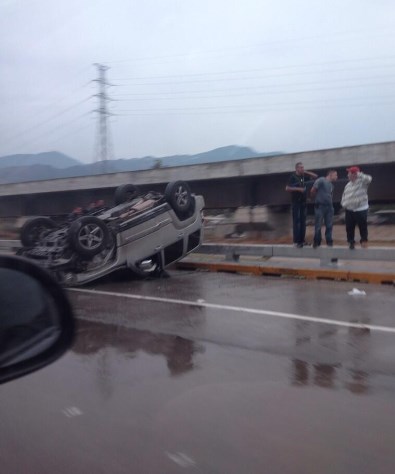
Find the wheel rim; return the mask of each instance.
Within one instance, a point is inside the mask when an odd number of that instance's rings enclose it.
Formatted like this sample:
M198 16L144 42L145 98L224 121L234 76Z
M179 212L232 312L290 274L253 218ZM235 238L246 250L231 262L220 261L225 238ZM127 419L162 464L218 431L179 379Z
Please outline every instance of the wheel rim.
M78 240L81 246L86 249L91 250L97 249L102 244L104 236L104 232L98 225L94 224L85 224L81 229L78 235Z
M47 228L43 226L38 226L32 233L33 239L35 240L39 240L39 239Z
M49 230L48 227L41 225L37 227L31 232L32 238L33 243L38 243L39 241L43 236L45 232Z
M180 207L184 207L187 206L188 202L189 195L187 190L182 186L179 186L176 191L175 194L176 201L177 203Z

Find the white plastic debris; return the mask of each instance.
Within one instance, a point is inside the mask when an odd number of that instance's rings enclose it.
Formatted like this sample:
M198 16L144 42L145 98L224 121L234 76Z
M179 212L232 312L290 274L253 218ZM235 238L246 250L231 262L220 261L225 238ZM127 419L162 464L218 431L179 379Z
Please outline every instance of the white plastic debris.
M364 290L360 290L356 288L353 288L352 290L348 292L348 295L355 296L366 296L366 292Z

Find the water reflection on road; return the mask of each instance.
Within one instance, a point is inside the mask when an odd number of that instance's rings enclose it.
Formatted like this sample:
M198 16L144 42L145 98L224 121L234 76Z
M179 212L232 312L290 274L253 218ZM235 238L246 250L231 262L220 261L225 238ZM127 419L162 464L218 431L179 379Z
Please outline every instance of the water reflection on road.
M3 386L0 392L1 430L0 456L4 472L127 474L133 472L168 474L187 469L204 473L234 474L247 473L343 473L351 474L392 473L395 462L394 441L395 335L369 330L223 309L220 304L241 305L363 323L390 324L393 293L385 288L363 302L335 292L336 285L324 283L285 282L229 275L220 277L177 274L172 278L159 283L143 282L132 288L128 282L103 285L101 290L110 289L113 294L70 293L79 321L77 339L71 351L59 361L41 371ZM214 308L147 300L143 302L124 295L139 292L148 296L152 293L168 299L181 298L190 301L201 299L219 304Z
M176 376L192 370L194 366L194 353L203 351L203 346L192 341L176 335L157 334L147 331L84 320L80 320L77 340L72 350L74 353L86 356L95 355L96 373L99 391L108 397L112 391L111 352L114 351L126 359L132 359L138 356L139 352L162 357L166 362L169 375Z
M369 392L370 385L369 380L369 373L365 368L371 354L371 330L367 328L359 328L351 327L346 329L328 325L319 325L308 322L295 321L295 354L291 361L291 384L300 387L305 387L310 385L330 389L338 389L342 387L355 394L365 394ZM371 318L365 317L350 322L369 324Z

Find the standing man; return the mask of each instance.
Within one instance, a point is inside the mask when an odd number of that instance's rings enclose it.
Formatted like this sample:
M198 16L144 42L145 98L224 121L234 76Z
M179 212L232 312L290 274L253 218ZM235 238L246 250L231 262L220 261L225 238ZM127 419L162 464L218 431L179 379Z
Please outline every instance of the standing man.
M291 193L292 199L293 234L293 240L294 246L301 248L306 244L305 240L306 228L306 211L307 189L307 185L310 182L305 179L306 175L313 179L319 177L314 173L309 171L305 171L302 163L298 162L295 166L295 172L290 177L286 187L286 191Z
M347 238L350 250L355 248L355 227L358 225L360 236L360 243L363 248L367 248L368 236L367 216L369 207L367 190L372 180L372 177L361 172L359 167L353 166L347 169L349 182L346 185L343 194L341 202L342 207L345 209L345 218Z
M321 233L322 221L325 225L325 238L327 246L333 247L333 239L332 234L334 210L333 205L333 183L339 178L336 170L328 170L326 177L321 177L316 180L311 190L311 196L316 199L314 208L315 214L315 229L313 247L316 248L321 245L322 237Z

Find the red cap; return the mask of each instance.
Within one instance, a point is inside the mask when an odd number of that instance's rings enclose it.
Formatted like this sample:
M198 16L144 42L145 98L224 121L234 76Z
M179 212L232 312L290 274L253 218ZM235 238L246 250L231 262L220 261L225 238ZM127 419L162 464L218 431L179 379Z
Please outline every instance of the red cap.
M353 166L349 168L347 168L347 172L353 173L357 173L360 172L360 168L357 166Z

